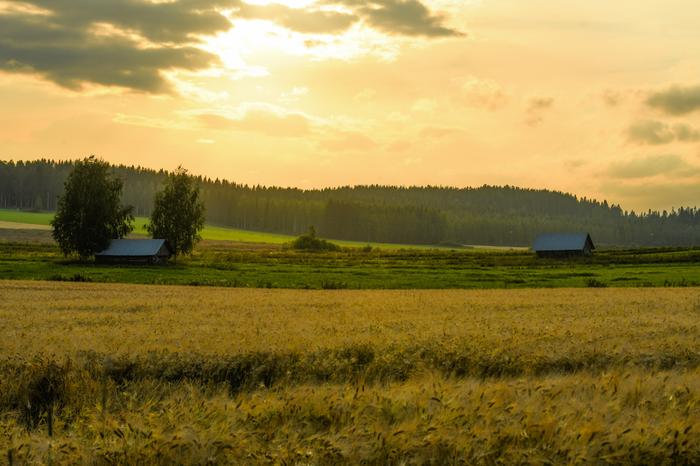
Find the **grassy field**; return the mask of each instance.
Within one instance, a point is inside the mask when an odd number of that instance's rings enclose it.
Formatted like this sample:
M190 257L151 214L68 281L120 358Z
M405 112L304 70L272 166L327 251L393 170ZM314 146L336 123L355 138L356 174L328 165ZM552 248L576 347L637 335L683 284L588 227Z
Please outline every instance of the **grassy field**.
M9 281L0 284L0 452L17 462L114 464L451 464L697 464L700 460L700 293L698 289L597 289L442 291L353 291L263 290Z
M700 285L700 249L611 250L599 253L592 258L573 260L542 260L525 251L381 249L366 250L354 248L335 253L318 253L300 252L271 245L206 241L197 249L194 255L167 266L109 266L66 260L54 244L26 242L26 235L4 229L0 234L14 241L0 241L0 278L46 280L241 287L315 289L400 289L606 287L683 287Z
M287 235L251 231L210 225L206 225L200 234L204 240L280 245L291 242L295 237ZM52 212L43 212L39 213L0 209L0 229L2 226L2 222L15 223L29 225L41 225L48 226L54 215ZM373 243L337 240L333 242L344 247L362 247L369 245L376 248L391 249L424 249L433 248L437 246L406 245L383 243ZM149 235L145 227L148 221L147 217L136 217L133 234L138 235ZM489 249L503 249L494 247Z

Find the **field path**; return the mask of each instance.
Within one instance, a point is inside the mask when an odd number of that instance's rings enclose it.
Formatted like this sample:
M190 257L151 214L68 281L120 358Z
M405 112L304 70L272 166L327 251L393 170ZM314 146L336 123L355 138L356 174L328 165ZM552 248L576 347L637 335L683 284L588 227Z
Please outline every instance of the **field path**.
M0 221L0 229L10 229L33 230L51 230L51 227L48 225L35 224L23 223L4 221Z

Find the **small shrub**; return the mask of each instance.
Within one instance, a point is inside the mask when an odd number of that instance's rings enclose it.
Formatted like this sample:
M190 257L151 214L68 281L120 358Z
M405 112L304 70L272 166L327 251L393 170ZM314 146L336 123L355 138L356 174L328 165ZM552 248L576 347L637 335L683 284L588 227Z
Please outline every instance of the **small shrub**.
M80 273L76 273L71 276L67 276L60 274L55 274L51 275L48 279L50 281L77 282L92 282L93 280L88 276L84 275Z
M586 286L590 288L605 288L609 285L597 279L593 278L590 278L586 280Z
M340 251L341 248L337 245L328 241L316 237L315 227L311 226L307 234L300 236L293 241L291 245L292 249L310 251Z
M321 282L321 288L323 289L330 290L345 289L349 288L347 283L338 281L338 282L330 280L325 280Z
M698 286L698 282L694 281L689 281L684 278L679 279L681 280L674 280L676 281L666 279L664 282L663 286L666 287L685 287Z

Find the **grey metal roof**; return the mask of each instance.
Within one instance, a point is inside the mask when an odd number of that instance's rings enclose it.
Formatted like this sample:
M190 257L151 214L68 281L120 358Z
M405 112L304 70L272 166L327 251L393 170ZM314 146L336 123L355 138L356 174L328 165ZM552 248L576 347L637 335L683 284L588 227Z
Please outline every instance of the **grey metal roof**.
M120 239L113 239L108 248L96 254L96 256L152 256L157 255L160 250L167 241L163 239L140 239L136 240Z
M591 249L595 249L588 233L575 233L573 234L545 234L538 236L533 245L533 251L565 251L582 250L586 247L586 242L590 241Z

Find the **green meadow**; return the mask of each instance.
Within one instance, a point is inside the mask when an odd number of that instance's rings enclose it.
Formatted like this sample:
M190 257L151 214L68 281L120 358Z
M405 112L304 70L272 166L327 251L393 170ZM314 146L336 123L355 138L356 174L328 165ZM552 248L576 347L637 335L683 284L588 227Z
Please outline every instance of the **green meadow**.
M700 286L700 249L688 249L604 251L590 259L570 260L542 260L525 251L383 249L345 248L341 252L325 253L301 252L274 245L245 249L240 243L218 242L204 242L192 255L165 266L116 265L108 266L74 260L61 255L56 245L49 243L25 243L0 241L0 277L7 279L74 281L210 286L253 288L332 289L475 289L500 288L611 287Z
M201 232L202 239L207 240L280 245L291 242L295 237L289 235L252 231L211 225L207 224ZM49 225L54 216L54 212L27 212L12 210L0 209L0 222L5 222L35 225ZM347 247L363 247L367 245L389 249L422 249L431 248L436 246L407 245L383 243L370 243L339 240L332 242ZM135 217L133 235L147 235L146 225L148 221L148 217Z

